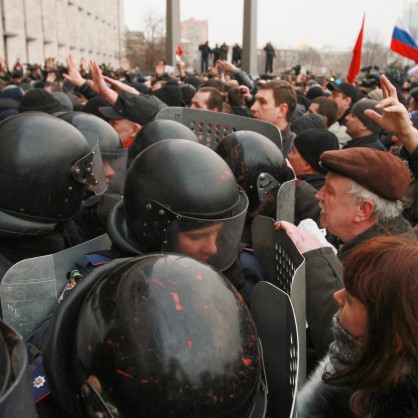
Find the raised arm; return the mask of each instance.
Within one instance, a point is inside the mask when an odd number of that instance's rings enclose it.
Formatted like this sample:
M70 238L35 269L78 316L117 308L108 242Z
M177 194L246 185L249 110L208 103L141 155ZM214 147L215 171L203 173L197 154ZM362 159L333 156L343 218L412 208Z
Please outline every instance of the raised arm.
M386 76L382 75L380 79L381 86L384 98L376 107L383 109L383 116L370 109L366 110L365 114L383 129L396 135L409 153L413 153L418 148L418 130L414 128L410 119L407 109L398 100L396 89L390 82Z
M92 76L92 80L88 80L87 82L91 88L93 88L98 94L102 94L106 99L109 103L113 105L116 101L118 96L117 92L111 89L106 83L103 75L98 65L95 61L91 60L89 64L90 69Z

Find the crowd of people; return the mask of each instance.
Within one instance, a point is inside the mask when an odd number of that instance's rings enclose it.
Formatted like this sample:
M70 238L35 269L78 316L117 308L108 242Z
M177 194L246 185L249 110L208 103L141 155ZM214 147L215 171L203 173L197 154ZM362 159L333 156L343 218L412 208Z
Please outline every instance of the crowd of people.
M199 49L201 56L201 73L208 73L210 66L209 68L210 57L213 61L213 67L218 70L217 62L219 59L228 61L229 47L225 42L219 47L217 43L213 49L209 45L209 41L207 41L199 45ZM276 56L275 49L271 42L268 42L263 49L265 52L265 74L273 74L273 62ZM231 63L237 67L241 67L242 57L242 49L237 42L232 46Z
M0 376L0 409L7 416L46 417L279 417L272 400L280 397L274 384L267 387L264 352L251 311L251 293L264 278L262 269L252 250L252 221L260 214L277 220L274 229L286 231L305 260L308 382L297 395L298 417L418 417L418 80L403 78L391 71L379 74L372 86L317 76L277 77L271 74L275 48L266 44L266 75L254 79L241 68L241 48L236 44L229 62L227 44L210 48L208 42L199 46L202 58L201 74L187 74L185 62L178 61L175 75L161 58L153 74L144 77L138 68L111 69L92 60L79 63L70 55L63 66L50 57L43 65L22 65L19 60L10 71L0 62L0 280L20 261L56 253L80 245L66 284L52 310L30 331L23 348L21 338L4 320L0 320L0 354L4 366ZM275 125L282 142L280 147L259 132L240 130L223 136L213 149L202 145L197 131L177 121L155 117L168 106L201 110L210 118L218 111ZM294 224L276 218L278 190L288 180L295 180ZM112 248L85 253L82 245L106 233ZM317 228L310 232L297 226L304 220L312 219ZM219 75L208 75L209 59L219 68ZM285 371L267 371L270 380ZM3 302L3 314L9 306L6 292ZM24 370L29 362L31 382Z

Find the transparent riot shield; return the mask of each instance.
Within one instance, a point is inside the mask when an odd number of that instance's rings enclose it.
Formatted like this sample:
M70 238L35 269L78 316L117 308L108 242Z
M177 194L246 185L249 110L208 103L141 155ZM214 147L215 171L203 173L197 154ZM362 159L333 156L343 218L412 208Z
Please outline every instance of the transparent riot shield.
M283 231L274 231L274 220L270 218L262 216L258 216L253 220L252 227L252 238L254 255L261 265L264 276L264 280L276 286L290 297L295 312L299 338L299 386L305 382L306 378L306 301L305 278L305 263L304 259L288 235Z
M197 137L199 142L214 150L216 149L220 141L232 132L243 130L247 130L257 132L267 137L281 149L282 143L281 133L277 127L270 123L246 117L219 112L215 112L206 110L192 109L180 107L166 107L159 111L155 119L164 119L173 120L183 124L191 129Z
M73 247L54 254L22 260L11 267L4 276L0 286L0 296L2 303L3 319L12 326L26 339L33 330L35 326L49 314L56 305L59 296L68 282L66 277L68 272L74 269L74 263L80 256L96 251L104 250L111 248L111 242L108 236L105 234L94 239Z

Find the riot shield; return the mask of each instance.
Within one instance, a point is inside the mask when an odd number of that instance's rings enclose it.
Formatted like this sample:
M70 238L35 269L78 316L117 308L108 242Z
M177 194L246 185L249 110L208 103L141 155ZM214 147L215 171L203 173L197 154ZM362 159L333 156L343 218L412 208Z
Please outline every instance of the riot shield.
M296 324L296 320L291 301L288 295L270 283L260 282L255 286L251 295L250 308L263 349L263 354L268 386L268 401L267 410L269 416L280 418L296 417L296 396L298 384L299 359L298 352L298 334Z
M305 263L304 259L288 235L283 231L274 231L274 220L270 218L262 216L257 216L252 223L252 239L254 255L259 262L263 270L264 280L276 286L290 296L296 317L299 339L299 385L303 384L306 379L306 302L305 279Z
M49 314L56 305L59 296L68 282L66 276L69 271L73 270L75 261L84 254L111 248L111 242L108 236L105 234L92 240L54 254L22 260L11 267L6 273L0 285L0 296L2 303L2 311L4 320L11 325L26 339L33 330L35 326Z
M276 220L282 220L294 223L295 211L295 197L296 177L292 169L293 178L283 183L278 191L277 199L276 214Z
M2 321L0 321L0 417L15 418L32 418L37 417L29 379L28 364L28 359L25 345L21 336L14 330Z
M192 109L180 107L167 107L160 110L155 119L165 119L177 121L190 128L194 133L200 143L214 150L216 149L220 141L228 135L233 132L241 130L248 130L260 133L268 138L281 149L282 143L281 133L277 127L270 123L246 117L219 112L215 112L206 110Z

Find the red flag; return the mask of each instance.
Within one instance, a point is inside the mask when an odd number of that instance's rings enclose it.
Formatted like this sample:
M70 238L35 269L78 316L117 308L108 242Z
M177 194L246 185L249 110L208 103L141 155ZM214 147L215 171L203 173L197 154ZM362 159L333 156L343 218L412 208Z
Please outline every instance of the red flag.
M361 58L362 52L363 32L364 28L365 16L364 14L362 24L360 32L353 50L353 55L349 70L347 77L347 81L350 83L354 83L357 75L360 71Z
M178 44L176 52L176 55L180 57L183 53L183 51L181 45L182 44Z

